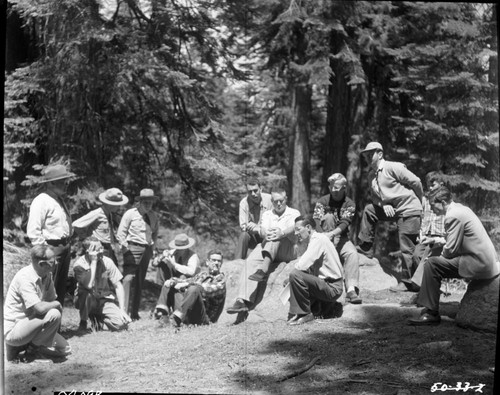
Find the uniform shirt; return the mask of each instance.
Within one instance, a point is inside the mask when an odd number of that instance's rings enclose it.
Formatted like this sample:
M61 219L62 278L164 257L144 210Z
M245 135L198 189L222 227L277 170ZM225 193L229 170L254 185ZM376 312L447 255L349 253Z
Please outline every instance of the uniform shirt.
M27 317L32 312L27 311L41 301L50 302L55 301L57 296L52 278L51 272L44 278L40 277L31 264L23 268L15 275L10 285L5 299L4 310L4 335L11 331L17 322Z
M91 289L92 293L97 299L110 298L115 299L115 286L123 277L111 259L104 256L97 261L94 283ZM74 274L77 281L77 286L76 295L81 294L82 290L89 291L87 287L91 278L90 264L84 255L77 259L74 264Z
M332 280L337 280L343 278L343 271L339 256L334 245L325 234L312 231L306 251L299 258L295 264L295 268L302 271L307 271L314 275L327 281Z
M313 218L322 221L325 215L330 213L334 216L335 226L341 229L340 236L348 237L349 227L353 221L356 209L355 203L351 199L346 196L340 201L335 201L330 194L321 197L316 204L314 210Z
M44 192L35 197L30 206L29 217L27 227L27 234L33 245L42 244L46 244L45 240L57 240L70 237L72 233L71 218L69 213L62 204L64 204L49 193Z
M275 213L274 209L267 211L263 213L261 223L261 227L267 229L277 227L284 231L289 228L294 226L296 218L301 215L299 211L288 206L287 206L284 211L280 216ZM287 236L291 241L295 240L293 233L291 235Z
M110 225L108 218L105 213L103 208L101 207L92 211L80 218L74 221L72 225L75 229L80 230L88 229L89 232L100 241L103 243L110 244L111 242L111 236L110 231L112 231L116 241L116 232L112 228L113 224ZM114 216L115 214L109 213L110 216Z
M268 210L272 210L273 207L270 194L261 192L261 200L260 204L256 204L249 200L248 196L244 198L240 201L239 208L239 218L240 228L244 229L243 228L244 224L246 226L250 222L254 222L252 223L258 224L262 218L263 213Z
M373 204L380 206L391 205L394 209L397 217L420 216L422 213L422 207L423 191L421 181L415 174L408 170L404 164L397 162L386 161L382 159L376 172L371 184Z
M138 208L132 208L125 212L120 223L116 236L121 245L126 246L128 242L132 242L140 244L154 245L158 235L159 223L158 218L155 212L151 211L147 214L150 224L147 224L143 215L139 212Z
M432 210L428 198L424 197L423 200L423 213L421 227L421 236L438 236L442 237L445 235L444 226L444 215L436 215Z

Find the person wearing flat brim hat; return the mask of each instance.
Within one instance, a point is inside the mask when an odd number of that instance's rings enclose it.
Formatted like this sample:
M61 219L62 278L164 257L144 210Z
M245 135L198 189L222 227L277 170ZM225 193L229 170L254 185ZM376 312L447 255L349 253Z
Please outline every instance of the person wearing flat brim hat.
M183 233L174 236L176 237L169 244L170 250L165 250L158 264L157 273L157 283L163 286L155 310L155 317L159 319L161 315L166 315L169 310L180 310L181 308L179 299L171 296L179 291L172 284L171 279L183 277L190 278L196 275L200 270L200 260L198 256L192 249L195 244L195 240Z
M145 188L141 190L137 199L139 203L137 207L134 207L126 211L122 218L116 235L123 252L123 274L124 276L123 283L125 294L125 302L132 320L136 320L140 319L139 310L141 298L141 294L147 271L150 261L153 256L153 250L157 240L159 228L159 221L158 216L153 210L153 204L158 198L152 189ZM133 294L131 292L131 287L134 281Z
M383 148L381 144L377 142L369 142L366 146L364 150L361 151L361 154L371 151L377 150L378 151L383 151Z
M122 192L120 189L116 188L110 188L100 194L99 195L98 197L101 202L105 204L115 206L119 206L127 204L129 200Z
M27 228L27 234L31 241L32 245L52 245L58 264L55 266L53 275L57 296L57 300L64 306L64 296L66 295L67 279L70 263L70 242L73 230L70 212L64 201L64 198L67 192L67 181L76 175L69 171L65 165L61 164L50 164L45 167L38 182L45 186L44 191L34 198L30 206Z

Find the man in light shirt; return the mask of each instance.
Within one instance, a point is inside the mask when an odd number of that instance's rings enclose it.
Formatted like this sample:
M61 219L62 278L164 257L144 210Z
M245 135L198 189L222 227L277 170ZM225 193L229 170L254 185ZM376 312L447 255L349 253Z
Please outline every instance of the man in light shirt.
M66 193L67 185L68 180L76 175L68 171L65 165L59 164L47 166L44 171L40 183L45 185L45 191L35 197L30 206L27 228L27 234L30 239L33 246L40 245L52 245L56 260L53 276L58 300L63 307L66 293L66 285L71 258L70 254L71 250L70 240L73 232L70 213L63 199Z
M132 320L136 320L140 319L139 312L141 294L149 263L153 255L153 248L157 239L159 227L159 223L157 215L152 209L154 202L158 200L152 189L143 189L137 198L140 206L127 210L123 216L118 229L117 238L121 246L123 253L124 261L123 276L124 274L123 284L125 292L125 305ZM131 286L134 282L134 292L131 297Z
M61 323L62 304L56 299L56 293L52 277L52 271L56 264L55 255L50 245L38 244L31 249L32 263L19 271L13 278L6 295L4 307L4 337L7 348L7 360L14 360L22 349L27 349L31 353L39 353L45 356L58 357L64 357L70 353L71 349L65 339L57 333Z
M246 184L247 192L247 196L240 201L239 208L239 222L241 231L238 242L235 254L235 259L246 259L249 248L253 250L257 245L263 241L258 229L264 212L272 209L271 195L263 192L260 183L257 179L249 179Z
M334 304L341 295L343 290L343 270L337 250L326 234L315 231L316 223L313 216L296 217L294 231L299 243L308 242L305 252L299 258L289 276L290 298L289 325L300 325L313 321L314 317L311 306L318 301Z
M271 194L273 209L265 212L258 230L264 241L253 250L247 259L240 276L240 283L238 296L234 304L225 311L230 314L238 314L237 323L247 318L249 309L254 309L265 289L265 283L269 274L273 272L281 262L289 262L296 258L294 228L294 220L300 215L299 211L287 206L287 194L283 188L274 188ZM260 282L264 285L259 286Z

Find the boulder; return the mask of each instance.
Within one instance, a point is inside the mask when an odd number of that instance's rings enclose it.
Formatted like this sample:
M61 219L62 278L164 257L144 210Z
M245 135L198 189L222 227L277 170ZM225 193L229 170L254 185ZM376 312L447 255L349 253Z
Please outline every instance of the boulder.
M497 328L499 300L499 290L500 276L496 276L495 278L486 280L473 280L469 283L463 299L461 300L459 309L455 319L457 324L462 327L490 332L496 332Z

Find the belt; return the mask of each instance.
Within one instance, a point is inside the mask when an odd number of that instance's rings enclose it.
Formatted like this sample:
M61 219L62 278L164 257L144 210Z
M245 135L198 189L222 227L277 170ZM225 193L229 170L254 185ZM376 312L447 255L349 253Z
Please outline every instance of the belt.
M47 244L57 247L58 246L65 246L70 243L70 238L68 237L63 237L65 238L58 239L46 240Z
M144 244L138 243L131 241L126 242L129 244L138 246L146 248L146 247L150 247L149 246L148 244Z

